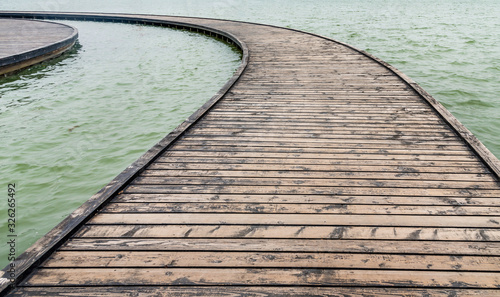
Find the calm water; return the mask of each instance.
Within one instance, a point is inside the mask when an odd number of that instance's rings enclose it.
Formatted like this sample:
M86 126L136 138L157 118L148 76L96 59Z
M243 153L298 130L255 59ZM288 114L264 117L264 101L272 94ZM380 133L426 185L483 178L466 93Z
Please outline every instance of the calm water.
M18 228L20 253L82 203L213 95L231 75L239 63L239 53L225 45L199 35L159 28L111 24L67 22L79 28L81 47L60 61L23 73L19 78L0 81L1 184L6 193L7 182L15 182L19 185ZM341 0L337 1L314 1L312 5L299 1L226 1L107 0L60 0L44 1L22 0L1 0L0 9L9 10L93 11L143 13L198 16L252 21L290 27L325 35L366 50L395 66L414 79L443 104L496 155L500 156L500 74L500 1L492 0L466 1ZM6 203L0 203L2 239L4 243ZM8 264L2 248L0 264Z

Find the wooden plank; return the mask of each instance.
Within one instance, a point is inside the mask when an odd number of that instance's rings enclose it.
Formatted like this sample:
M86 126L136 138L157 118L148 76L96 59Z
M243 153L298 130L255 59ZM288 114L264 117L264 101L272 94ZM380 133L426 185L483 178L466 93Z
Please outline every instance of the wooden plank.
M414 172L414 174L402 172L378 172L370 171L366 172L348 171L341 172L319 171L297 170L288 171L278 170L268 170L264 171L252 170L185 170L181 169L175 170L158 170L148 169L141 173L141 176L148 177L199 177L203 176L230 177L245 177L250 178L254 177L269 178L295 178L299 179L308 178L349 179L375 179L379 178L385 180L391 179L400 180L431 180L454 181L469 181L496 182L496 180L492 175L486 174L472 174L444 173L440 174L436 173L424 173Z
M303 105L294 106L288 104L281 106L274 104L270 106L254 105L248 106L244 105L238 106L232 106L222 105L216 110L220 113L237 113L235 112L252 113L279 114L286 114L290 113L291 115L300 114L317 114L324 115L330 113L334 116L343 114L356 115L373 115L380 116L410 114L415 117L433 119L434 117L431 109L427 108L413 107L409 106L401 107L387 105L383 107L377 107L369 106L367 107L355 105L336 106L330 107L324 104L323 105L313 106L304 103Z
M362 240L341 240L335 239L331 240L297 239L276 239L272 240L262 239L194 239L190 238L174 239L135 239L131 238L109 239L101 239L74 238L67 241L59 250L90 251L174 251L238 251L247 252L251 251L280 252L305 252L354 253L408 254L423 255L448 255L463 256L467 255L484 256L497 256L500 248L500 242L456 242L434 241L414 241Z
M296 204L288 203L284 204L272 203L234 203L222 202L188 203L187 202L177 203L153 202L155 203L110 203L102 209L101 213L137 213L141 212L150 213L176 212L195 213L215 212L216 213L224 212L233 213L287 213L336 214L400 214L423 215L478 215L495 216L500 214L500 206L494 207L460 206L424 206L384 205L355 205L346 203L342 204L319 204L304 203Z
M319 120L313 119L309 120L305 123L283 119L261 119L227 117L225 118L218 118L214 119L204 118L200 125L207 124L212 124L220 126L229 125L236 127L236 125L250 125L262 127L269 126L281 126L279 127L287 126L295 128L301 127L305 129L317 127L324 127L324 129L341 127L342 128L353 128L353 130L362 128L373 129L382 129L387 130L387 129L416 130L414 131L423 130L436 131L440 129L444 129L447 131L451 131L443 123L424 123L420 122L409 125L405 123L394 123L386 122L382 123L380 122L375 125L368 123L360 123L356 121L348 122L328 122L324 120Z
M357 148L333 148L311 147L307 149L307 153L350 154L361 154L370 156L372 154L410 155L458 156L466 156L470 158L477 157L474 153L465 149L462 150L458 149L445 152L441 150L425 150L403 149L395 149ZM244 145L239 146L219 144L208 145L192 144L183 142L171 147L170 151L202 151L233 152L251 152L274 153L305 153L304 148L297 147L292 145L288 146L273 147Z
M256 86L262 86L263 89L275 86L282 87L295 87L299 86L306 89L308 86L312 86L317 89L322 88L326 88L330 86L334 89L340 89L344 86L344 90L349 89L356 89L360 90L367 89L373 90L375 88L380 87L379 90L389 90L396 91L402 89L408 90L408 87L401 82L392 80L386 76L382 76L382 79L373 80L355 79L344 79L340 81L331 80L327 80L324 78L315 79L311 78L305 79L306 78L298 79L289 78L286 81L282 79L280 80L277 78L266 80L265 76L260 79L244 78L239 82L253 87Z
M285 102L289 100L292 101L303 101L309 99L318 98L319 102L329 100L329 103L336 103L336 102L345 104L345 100L354 99L353 103L357 103L366 99L365 103L393 102L402 103L400 102L418 103L420 98L416 95L391 93L393 94L382 94L372 93L368 94L360 93L345 94L347 93L326 94L289 93L273 94L267 92L262 93L248 94L228 94L228 100L233 102L236 101L251 101L255 102L257 100L249 100L253 97L264 102ZM357 76L349 78L338 76L335 78L347 83L356 80L363 80L369 82L370 77L357 75ZM265 75L270 79L276 78L276 74L269 74ZM300 79L307 78L307 76L298 76L295 78ZM319 76L327 77L329 76L320 74Z
M389 105L379 107L358 105L330 106L323 104L316 106L307 104L305 103L300 105L285 104L281 106L276 104L268 105L249 105L245 104L239 105L222 105L218 106L217 111L220 113L233 113L237 112L252 113L260 113L260 112L281 114L285 113L312 114L325 114L330 113L333 115L338 115L346 113L351 114L365 114L370 115L375 114L379 115L410 114L417 117L434 118L431 108L420 107L405 106L401 107Z
M271 142L276 141L294 143L294 142L299 143L305 142L312 143L344 143L344 144L348 143L354 146L358 144L385 144L393 146L398 146L404 147L408 144L418 144L420 147L425 148L426 144L433 145L447 146L450 145L463 145L461 141L452 139L448 140L429 140L407 139L409 140L401 139L402 140L394 139L377 139L373 138L367 139L360 139L326 138L300 137L290 138L292 137L279 137L278 139L271 137L254 137L234 135L232 136L215 136L193 135L189 135L185 137L189 137L194 138L199 141L207 140L226 141L259 141L263 142L267 141Z
M478 290L474 289L444 289L386 288L370 287L366 288L324 287L300 287L296 286L292 287L261 287L249 286L245 287L231 286L218 287L174 286L136 287L131 286L127 287L85 287L87 290L81 287L64 287L44 288L44 290L55 296L74 296L73 292L79 296L94 296L98 295L111 297L116 296L123 296L130 291L137 292L146 296L162 296L163 293L167 296L223 296L276 297L291 296L295 294L302 296L311 295L320 297L325 296L351 296L355 297L362 296L441 296L455 296L459 297L464 296L497 296L498 291L493 289L482 289ZM35 288L27 287L16 290L13 296L27 296L17 294L29 294L29 296L46 296L44 295L35 295L40 294L40 290Z
M254 285L258 286L271 285L279 285L354 286L383 286L398 287L419 286L428 287L495 288L500 281L500 275L495 273L479 272L413 271L409 272L384 270L345 270L323 269L242 269L234 268L230 269L188 268L143 268L139 269L127 268L100 269L90 268L73 269L69 268L61 268L55 269L41 268L27 280L23 282L23 286L75 286L88 285L92 286L113 285L215 285L223 286L230 285Z
M310 226L320 225L341 226L407 226L430 227L455 227L488 228L500 228L500 217L494 216L423 216L415 215L411 216L401 215L363 215L321 214L257 214L253 213L245 214L221 213L144 213L102 213L92 218L88 223L97 224L226 224L249 225L287 225Z
M410 125L379 125L375 126L371 125L359 125L354 123L342 125L329 124L321 125L317 124L301 125L297 123L290 122L286 123L256 122L258 121L235 121L233 122L224 120L216 121L205 120L196 127L205 128L219 128L224 125L229 126L235 129L262 130L262 129L286 131L290 130L295 131L320 131L332 133L336 133L345 132L355 134L372 133L399 133L404 132L417 134L440 133L450 132L449 129L442 125Z
M349 114L333 116L323 116L307 115L307 114L290 117L285 115L269 114L263 113L251 114L241 114L237 113L231 114L225 114L211 115L207 116L207 120L214 121L239 121L252 122L257 121L277 123L288 123L292 124L299 121L304 122L310 122L316 125L347 125L380 126L386 125L401 126L413 127L434 125L435 126L444 124L441 121L424 118L414 117L407 115L384 116L355 114Z
M376 195L385 196L394 196L417 197L425 196L442 197L452 197L473 198L477 197L492 198L496 198L500 197L500 190L464 189L455 189L395 188L363 187L326 187L316 186L312 187L290 186L258 186L218 185L130 185L121 193L134 194L190 194L194 193L199 194L242 194L285 195L315 195L372 196Z
M303 105L309 103L313 106L322 105L345 105L348 99L350 106L383 105L401 107L401 108L409 106L410 107L414 106L416 107L425 106L419 98L418 96L396 96L398 95L389 96L371 95L373 96L354 95L350 96L346 95L332 96L291 95L271 96L260 94L262 95L246 96L241 95L235 96L227 96L224 101L225 103L244 104L259 104L257 102L264 104L294 104Z
M252 122L261 121L263 122L268 121L277 122L275 123L285 122L293 124L297 124L298 120L308 120L303 122L307 122L313 125L323 124L328 125L337 125L345 123L354 124L361 124L366 125L374 123L395 127L396 126L437 126L435 125L445 126L444 122L443 122L437 118L427 117L429 118L412 118L411 115L400 114L390 115L376 115L349 113L349 114L336 115L331 113L327 113L321 117L316 114L311 114L297 115L291 118L281 114L272 115L264 112L258 113L242 114L239 118L240 113L233 112L235 113L226 113L210 115L206 117L206 120L211 121L241 121ZM328 114L332 116L327 117Z
M470 155L445 155L407 154L391 154L387 152L374 153L370 154L346 153L335 154L331 152L320 152L314 153L296 152L292 153L272 152L254 152L235 150L236 151L218 150L202 150L198 151L180 150L168 150L163 156L167 157L171 156L176 157L183 157L187 158L194 157L212 157L235 158L264 158L287 159L295 158L298 159L326 159L330 160L335 159L352 159L383 160L413 160L430 161L434 160L439 161L457 161L462 162L477 161L476 156Z
M386 94L340 94L320 96L314 96L306 94L281 94L278 96L271 96L271 94L256 94L248 95L240 94L236 95L229 92L226 98L231 101L240 101L249 100L254 102L257 100L251 100L253 98L260 100L280 101L281 100L303 100L307 98L311 99L313 97L320 98L320 100L329 100L329 102L335 102L337 101L345 103L345 99L362 100L368 102L384 101L385 102L408 102L412 103L417 102L422 102L420 97L415 94L410 95ZM349 81L353 79L366 81L380 79L376 77L367 75L358 75L354 76L346 74L346 77L337 77L344 81ZM311 74L309 75L295 75L294 78L309 78L313 75L317 75L314 77L328 77L328 74ZM264 76L270 79L279 78L279 73L273 75L268 73ZM247 77L252 75L246 74Z
M411 123L420 121L424 121L427 123L441 123L440 119L428 113L417 113L405 112L406 108L402 108L397 112L378 112L378 110L371 110L371 112L358 110L355 108L342 109L328 112L327 110L322 111L318 110L318 111L303 112L299 109L295 110L298 112L290 112L288 113L270 110L253 110L250 108L232 111L230 110L217 110L210 114L210 118L229 118L241 116L243 118L263 118L268 117L272 118L293 120L298 119L322 119L329 122L334 122L334 120L342 119L346 120L353 119L365 120L374 119L380 120L391 119Z
M416 137L420 136L425 137L441 137L445 138L454 137L455 134L448 132L426 131L399 131L395 129L394 131L382 130L362 130L338 129L334 130L325 128L317 129L310 128L304 129L305 128L297 129L289 126L281 128L275 128L263 127L250 127L240 128L236 127L216 128L212 127L193 129L189 132L192 134L217 135L221 135L229 133L239 134L246 133L263 133L278 134L282 136L289 134L306 134L305 136L312 134L319 138L322 135L346 135L350 136L359 135L379 135L392 136L397 135L401 137Z
M391 131L387 129L381 130L363 130L335 129L324 128L320 129L306 128L302 127L299 129L289 126L285 128L253 127L247 127L241 128L235 127L222 129L220 128L209 128L193 129L190 134L211 135L224 135L228 133L252 136L254 134L269 133L271 136L277 134L282 137L292 134L308 137L310 135L321 138L330 138L334 135L344 135L348 138L356 138L360 136L366 136L373 135L378 137L385 136L399 137L403 138L422 137L425 139L431 139L441 137L445 139L448 138L453 138L455 134L447 132L425 131L426 130L414 131L402 131L395 129Z
M356 204L369 205L373 204L378 205L403 205L436 206L440 205L463 206L489 206L498 207L500 201L500 197L457 197L447 196L443 197L423 196L402 196L382 195L378 196L368 195L364 196L344 195L290 195L278 194L274 195L252 194L204 194L196 193L174 194L154 194L141 193L137 194L121 194L116 196L112 201L122 203L126 202L141 203L205 203L210 202L233 203L243 203L251 201L253 203L278 203L282 204L295 203L320 204L328 203L329 204L352 205Z
M331 140L332 139L343 139L351 141L368 140L380 139L383 140L392 140L394 139L412 141L419 141L423 142L428 141L455 141L456 139L453 134L443 135L433 135L429 136L425 135L407 135L403 133L385 134L376 133L363 135L363 134L340 133L328 134L320 134L312 132L295 133L286 131L277 131L275 130L266 132L256 131L233 131L224 129L219 131L191 131L186 135L207 137L211 136L222 137L226 137L232 135L236 135L239 137L264 137L285 138L290 138L311 139L311 138L324 140L325 139Z
M350 268L379 269L422 270L479 271L497 271L500 264L500 257L482 257L466 256L460 257L421 255L397 255L363 254L315 253L287 253L273 252L269 253L253 252L151 252L93 251L87 252L61 251L54 254L42 267L51 268L65 268L130 267L219 267L292 268L298 267L309 268Z
M447 228L443 227L435 228L403 227L367 227L345 226L306 226L246 225L86 225L74 237L95 238L215 238L252 238L287 239L332 239L381 240L424 240L447 241L500 241L500 230L496 229L476 228Z
M379 148L364 148L354 147L350 148L322 147L309 147L307 151L303 148L295 146L292 144L280 146L260 146L258 142L253 145L244 142L240 147L234 144L226 143L219 144L215 143L209 145L204 143L188 142L183 142L171 147L170 151L198 151L221 152L250 152L273 153L290 153L299 154L303 153L324 154L361 154L369 156L373 154L378 155L382 154L399 155L423 155L446 156L466 156L470 158L478 157L474 153L464 148L453 148L446 152L439 150L434 150L430 149L426 150L389 148L385 149Z
M263 90L260 88L248 89L250 88L241 88L239 89L234 89L231 91L231 95L275 95L279 96L288 94L293 95L335 95L339 94L350 95L371 95L390 96L394 95L399 96L406 96L415 94L413 90L382 91L372 90L368 91L364 91L348 90L347 89L341 90L332 90L328 89L320 90L305 90L297 88L297 89L282 88L281 90L275 90L272 88L268 88L268 90ZM344 72L338 76L345 76L352 75L357 77L357 74L361 74L366 70L361 70L361 73L351 72ZM315 71L317 73L327 73L329 72Z
M286 113L258 111L233 111L235 112L228 111L224 112L222 111L212 112L208 118L213 119L230 119L236 117L241 118L264 119L268 118L273 119L285 119L289 121L300 120L321 120L332 123L343 121L354 121L363 123L368 122L389 122L409 124L425 122L424 123L432 124L441 123L440 119L430 116L420 116L412 114L408 114L402 113L398 114L394 113L390 114L372 114L357 112L354 110L343 113L301 113Z
M405 149L426 150L438 150L446 147L452 151L459 150L469 151L464 144L449 144L445 146L437 144L423 143L424 144L406 142L402 145L389 144L373 142L371 143L359 143L353 144L348 141L341 143L324 143L318 142L314 143L308 142L300 142L284 141L279 138L274 142L263 140L249 140L241 138L236 140L230 139L223 140L214 138L198 139L186 135L180 143L187 145L203 145L207 146L216 145L249 147L283 147L306 148L315 148L340 149L347 148L356 149L361 149L365 148L370 149L379 149L383 151L392 149L401 150Z
M476 182L460 181L409 180L357 179L339 179L323 178L319 179L307 178L298 179L294 178L280 178L262 177L260 178L224 177L144 177L138 176L130 185L196 185L257 186L304 187L346 187L350 188L361 187L394 188L401 188L412 189L416 188L435 189L498 190L498 182L474 181Z
M476 170L484 169L484 165L479 161L472 160L467 162L449 161L431 161L409 160L385 160L369 159L361 160L337 159L303 159L289 158L285 159L281 158L239 158L235 157L231 158L225 157L221 153L221 157L192 157L188 159L181 157L168 156L168 157L161 156L156 161L159 163L196 163L235 164L261 164L300 165L310 166L323 165L328 165L332 168L344 166L360 166L360 162L366 166L373 166L372 170L379 166L387 166L408 168L409 170L402 172L412 173L412 167L419 167L418 170L422 167L456 167L457 170L461 170L460 168L468 167L478 169Z
M229 171L257 171L261 172L270 171L293 172L306 172L312 174L315 172L327 172L328 174L345 173L351 173L355 176L355 172L379 172L383 177L385 172L389 172L394 173L402 178L409 178L423 175L427 173L439 174L440 171L444 176L444 181L448 175L451 179L451 174L471 174L482 175L486 182L491 174L484 167L476 166L458 167L449 165L440 167L435 164L418 164L410 166L398 165L373 165L371 166L334 164L334 166L326 164L288 164L278 163L274 164L267 162L266 164L244 163L233 163L227 162L223 163L217 162L213 158L211 162L203 163L196 163L197 159L190 159L193 163L170 162L172 163L157 162L149 166L147 170L194 170ZM176 161L169 158L168 161Z
M282 102L281 100L275 101L277 102L267 100L263 101L254 101L242 102L236 98L232 100L223 100L218 107L223 108L244 108L246 107L251 108L255 107L262 108L285 108L283 107L292 108L300 108L305 107L314 109L327 108L329 109L344 108L367 110L371 108L378 108L382 109L387 108L396 108L396 110L402 110L407 107L410 110L428 111L432 114L432 109L420 101L408 102L377 103L361 101L347 102L343 103L325 99L315 101L307 100L294 100Z
M447 297L454 296L458 297L471 296L496 297L499 292L497 289L475 289L457 288L451 289L415 288L347 287L306 287L294 286L290 287L268 286L264 287L248 286L157 286L150 287L138 286L124 286L78 287L73 286L71 287L27 287L17 288L12 294L12 296L44 296L48 295L65 297L74 296L96 296L119 297L125 296L131 292L135 292L140 296L180 296L185 297L216 296L239 297L243 296L252 297L274 297L305 296L309 295L320 297L343 296L361 297L390 296L426 296Z

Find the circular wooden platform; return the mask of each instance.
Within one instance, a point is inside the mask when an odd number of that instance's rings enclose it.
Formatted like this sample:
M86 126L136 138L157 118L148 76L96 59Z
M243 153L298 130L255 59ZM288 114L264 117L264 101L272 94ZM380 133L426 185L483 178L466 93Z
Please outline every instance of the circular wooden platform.
M76 28L66 25L52 22L16 19L0 19L0 75L11 73L20 69L28 67L60 55L71 48L75 43L78 36L78 32Z

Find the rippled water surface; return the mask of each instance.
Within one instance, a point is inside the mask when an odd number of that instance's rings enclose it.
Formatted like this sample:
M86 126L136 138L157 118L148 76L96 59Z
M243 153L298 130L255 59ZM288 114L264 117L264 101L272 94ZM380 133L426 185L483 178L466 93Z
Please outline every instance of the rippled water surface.
M18 78L0 81L1 184L5 189L7 183L13 181L20 185L20 242L25 249L115 176L216 92L230 76L239 63L239 54L225 45L202 36L177 31L139 26L69 22L80 29L80 48L58 62L36 68L24 73ZM465 1L455 0L433 1L363 0L314 1L310 4L300 1L222 1L110 0L53 0L45 1L23 0L1 0L0 9L9 10L99 11L199 16L251 21L289 27L317 33L342 41L368 51L395 66L415 80L444 105L496 155L500 157L500 1L492 0ZM7 264L3 252L0 256L0 264ZM6 205L0 202L0 211L4 212ZM6 222L0 221L3 233Z

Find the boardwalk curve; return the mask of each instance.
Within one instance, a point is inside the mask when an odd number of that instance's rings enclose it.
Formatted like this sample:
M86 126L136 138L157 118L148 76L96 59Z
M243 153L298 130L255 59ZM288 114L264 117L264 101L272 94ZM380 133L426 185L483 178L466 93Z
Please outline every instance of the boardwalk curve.
M61 18L142 23L188 28L220 36L237 44L244 53L242 65L232 79L209 102L15 261L20 274L16 290L8 291L8 279L2 278L4 292L16 296L58 295L67 296L71 294L121 296L128 294L200 296L217 295L241 296L340 295L464 295L497 296L500 283L499 162L477 139L426 92L391 66L349 46L317 35L265 25L210 19L144 15L45 13L2 13L6 16Z
M5 75L47 60L58 56L62 54L73 47L78 37L78 33L77 29L71 26L51 22L14 19L0 19L0 75Z

